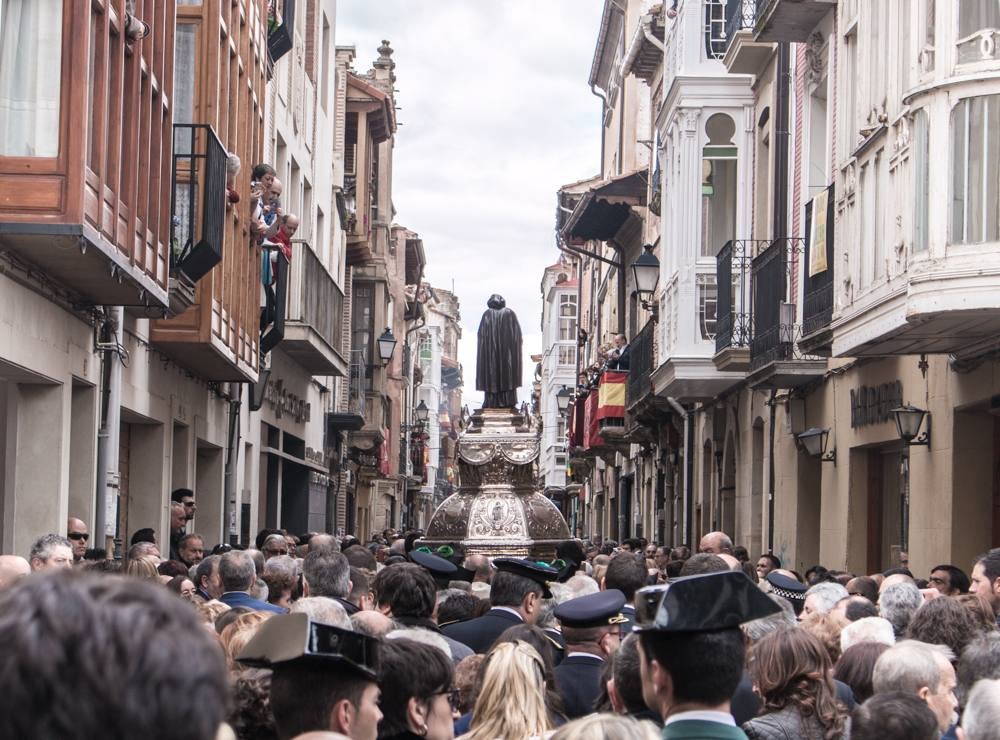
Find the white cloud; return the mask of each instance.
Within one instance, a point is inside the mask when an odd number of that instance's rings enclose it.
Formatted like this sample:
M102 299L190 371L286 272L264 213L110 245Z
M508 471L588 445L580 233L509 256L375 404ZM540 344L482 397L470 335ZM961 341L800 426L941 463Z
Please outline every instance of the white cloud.
M455 290L461 300L463 332L460 356L465 372L464 398L474 410L482 400L475 390L476 329L490 293L501 293L518 315L524 337L524 379L520 397L528 398L534 368L528 355L541 352L539 285L544 267L559 257L554 245L555 193L559 185L595 175L599 167L599 102L591 93L587 83L603 3L599 0L509 0L500 3L471 0L339 0L337 13L336 44L356 46L355 68L363 73L376 57L380 39L389 39L395 55L400 126L395 148L393 196L397 222L421 234L428 259L426 278L434 285Z

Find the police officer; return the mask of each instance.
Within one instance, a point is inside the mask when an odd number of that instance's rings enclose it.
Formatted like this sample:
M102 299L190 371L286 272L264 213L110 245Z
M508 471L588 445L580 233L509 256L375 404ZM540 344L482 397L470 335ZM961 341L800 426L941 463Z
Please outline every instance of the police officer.
M565 641L566 656L554 671L558 690L563 702L567 718L572 719L594 712L594 702L600 693L602 676L605 669L605 661L619 648L622 626L627 620L622 611L625 601L624 593L613 589L565 601L556 607L554 613L560 622L562 635Z
M781 609L740 571L724 571L678 579L669 584L642 588L636 595L636 631L639 635L640 661L644 701L664 718L663 740L747 740L730 713L730 700L741 679L745 655L744 639L740 627L742 623L777 613Z
M547 565L525 559L509 558L495 558L493 564L496 569L491 586L491 609L483 616L469 620L450 624L442 628L442 634L467 645L478 653L486 653L504 630L518 624L534 624L538 619L542 598L552 598L548 585L558 577L560 571Z
M379 640L359 633L312 621L303 612L275 616L263 623L237 659L246 665L272 668L270 704L280 740L288 740L306 732L338 732L354 740L376 740L378 725L382 717L378 704L379 692L377 682Z

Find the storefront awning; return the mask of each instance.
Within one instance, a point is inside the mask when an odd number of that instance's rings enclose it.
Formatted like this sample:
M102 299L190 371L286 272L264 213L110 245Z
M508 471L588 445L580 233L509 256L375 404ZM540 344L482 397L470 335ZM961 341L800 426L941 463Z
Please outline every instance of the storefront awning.
M603 180L596 184L581 197L562 229L563 238L567 241L594 240L607 241L613 238L625 223L629 216L633 207L645 207L649 172L645 168Z

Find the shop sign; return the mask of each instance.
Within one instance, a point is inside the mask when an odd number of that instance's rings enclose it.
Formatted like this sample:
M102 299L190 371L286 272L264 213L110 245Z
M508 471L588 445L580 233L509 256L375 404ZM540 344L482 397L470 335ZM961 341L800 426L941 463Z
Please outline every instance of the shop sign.
M325 454L322 450L315 450L312 448L307 446L305 449L305 454L304 456L306 460L320 467L325 468L327 467L327 458Z
M861 386L850 391L851 409L851 427L855 428L887 422L893 419L892 410L903 405L902 382L897 380L875 386Z
M265 400L274 412L277 418L282 418L283 414L288 414L298 423L309 422L311 415L311 404L295 394L288 391L284 386L284 379L269 379L265 391Z

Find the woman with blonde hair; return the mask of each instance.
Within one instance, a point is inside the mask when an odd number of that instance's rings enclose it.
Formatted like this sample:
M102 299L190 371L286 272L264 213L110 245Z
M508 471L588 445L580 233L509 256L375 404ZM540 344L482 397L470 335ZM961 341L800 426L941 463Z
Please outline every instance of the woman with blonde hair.
M469 732L461 736L461 740L523 739L543 735L551 729L545 698L544 663L538 652L525 641L498 643L489 653L484 662L481 687L474 709Z
M236 672L240 671L243 667L236 659L242 652L244 648L255 634L261 623L271 617L272 613L253 611L240 615L223 629L219 637L228 666L230 670Z
M151 556L145 556L135 559L129 560L125 573L128 576L159 582L160 576L158 569L159 560Z
M604 740L604 738L615 738L619 740L659 740L660 732L652 722L641 720L625 715L595 713L574 720L560 728L551 736L549 740Z

